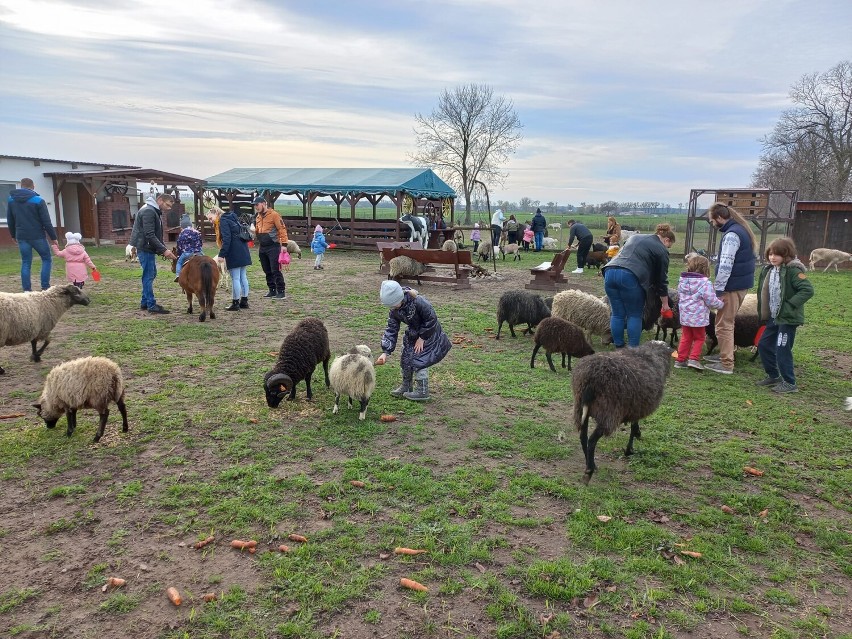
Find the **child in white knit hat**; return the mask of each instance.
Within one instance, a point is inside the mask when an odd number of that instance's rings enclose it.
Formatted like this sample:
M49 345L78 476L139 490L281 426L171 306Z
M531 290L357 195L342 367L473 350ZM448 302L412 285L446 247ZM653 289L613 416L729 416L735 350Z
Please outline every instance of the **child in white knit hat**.
M317 223L311 245L311 250L316 256L314 270L323 270L322 262L324 254L328 246L327 242L324 235L322 226Z
M97 273L97 269L81 243L82 237L81 233L66 232L66 248L60 251L56 244L50 244L55 255L66 260L66 278L81 290L88 278L88 273L87 266L92 269L93 275ZM99 275L95 275L95 280L99 279Z
M396 347L401 323L405 323L407 327L403 339L403 348L401 356L402 384L390 392L393 397L402 397L415 401L424 401L430 399L428 383L428 368L442 360L452 348L450 340L442 328L434 309L427 299L408 287L402 287L395 280L384 280L380 290L380 302L389 309L388 323L381 340L382 354L374 361L378 365L384 364Z

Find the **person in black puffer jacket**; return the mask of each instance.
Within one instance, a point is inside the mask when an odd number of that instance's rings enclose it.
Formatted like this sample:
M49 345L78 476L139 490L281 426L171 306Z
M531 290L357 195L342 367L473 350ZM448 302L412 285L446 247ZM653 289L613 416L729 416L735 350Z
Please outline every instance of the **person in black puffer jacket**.
M232 303L224 310L231 311L249 308L248 302L249 286L247 275L247 266L252 264L251 256L247 241L240 238L240 225L235 211L233 208L220 217L219 229L222 241L222 245L216 261L224 260L231 277L232 285Z

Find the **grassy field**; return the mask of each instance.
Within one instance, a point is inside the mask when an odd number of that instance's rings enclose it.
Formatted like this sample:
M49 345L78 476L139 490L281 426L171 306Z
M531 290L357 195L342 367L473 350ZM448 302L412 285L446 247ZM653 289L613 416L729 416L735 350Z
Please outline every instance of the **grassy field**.
M0 636L210 638L357 637L644 638L691 637L852 638L852 516L852 430L841 400L852 392L852 277L847 273L812 274L816 295L808 304L795 349L800 394L780 397L754 386L763 369L740 352L734 377L674 369L661 408L646 421L634 457L624 459L625 430L598 445L598 471L588 487L582 486L583 460L571 419L570 373L530 367L531 337L495 341L495 304L502 292L524 286L533 260L498 265L499 275L474 282L471 292L425 282L422 288L457 345L432 374L433 401L420 405L388 397L399 378L398 356L377 370L378 386L363 423L353 409L332 415L333 396L314 375L314 402L306 402L301 384L296 401L269 410L261 385L284 335L304 316L321 317L329 329L334 354L364 342L376 350L387 312L376 302L380 276L374 254L331 251L322 271L314 271L309 257L290 266L286 303L261 300L262 276L257 262L250 270L252 308L201 323L182 312L185 303L167 273L157 278L157 298L174 313L160 318L139 311L139 268L124 262L123 249L110 247L89 251L105 278L86 287L93 304L72 309L62 318L40 365L27 361L29 345L0 349L0 415L0 533L6 562L0 581ZM127 382L131 432L122 435L115 410L100 445L91 444L98 417L84 410L74 437L44 427L31 408L52 365L93 353L119 362ZM0 249L0 291L19 291L17 252ZM575 278L578 288L602 294L602 279L591 272ZM258 540L256 555L229 548L234 538ZM181 590L185 603L176 609L164 595L170 585ZM428 593L399 588L403 576L427 585ZM126 578L126 587L101 592L108 576ZM428 551L413 557L392 554L398 545ZM210 535L216 540L199 551L191 546ZM761 477L746 475L744 465L765 471ZM291 533L307 536L307 544L287 540ZM682 265L673 261L670 274L674 283ZM379 415L394 414L398 421L384 424ZM222 292L216 306L223 309L230 296Z

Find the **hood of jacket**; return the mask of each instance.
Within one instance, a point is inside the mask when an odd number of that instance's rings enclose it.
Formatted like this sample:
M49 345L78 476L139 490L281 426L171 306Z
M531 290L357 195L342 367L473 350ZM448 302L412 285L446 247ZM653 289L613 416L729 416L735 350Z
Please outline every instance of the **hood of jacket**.
M709 279L708 276L694 272L682 272L681 277L680 286L683 287L684 292L688 294L696 294L700 290L704 283Z
M160 209L160 208L156 200L156 197L150 195L146 198L145 205L150 206L158 210Z
M33 190L26 188L20 188L11 190L9 198L17 202L23 203L28 201L34 197L39 197L38 193Z
M85 247L81 244L71 244L66 246L64 250L67 255L74 256L78 256L82 255L86 253Z

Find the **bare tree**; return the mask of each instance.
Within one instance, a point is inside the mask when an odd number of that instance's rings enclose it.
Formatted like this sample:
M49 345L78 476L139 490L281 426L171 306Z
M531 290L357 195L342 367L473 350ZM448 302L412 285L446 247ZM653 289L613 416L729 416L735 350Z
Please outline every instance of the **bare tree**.
M462 190L465 201L465 224L471 223L471 193L477 180L501 185L506 176L499 168L515 150L520 139L522 126L511 101L501 96L495 96L488 85L467 84L442 92L437 106L430 115L415 114L415 129L417 149L411 156L412 163L435 168L453 187Z
M767 188L799 188L801 198L840 200L850 197L852 193L850 178L852 174L852 62L844 61L824 73L805 75L791 88L790 97L795 106L782 114L772 133L763 139L763 153L753 177L753 186Z

